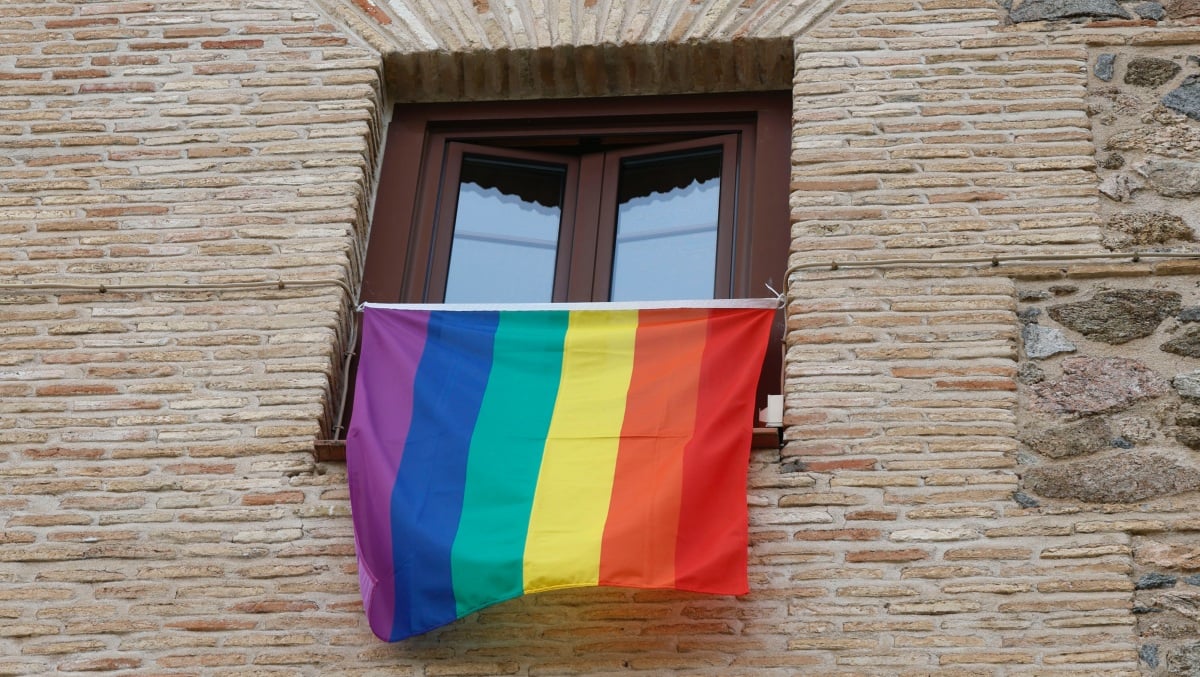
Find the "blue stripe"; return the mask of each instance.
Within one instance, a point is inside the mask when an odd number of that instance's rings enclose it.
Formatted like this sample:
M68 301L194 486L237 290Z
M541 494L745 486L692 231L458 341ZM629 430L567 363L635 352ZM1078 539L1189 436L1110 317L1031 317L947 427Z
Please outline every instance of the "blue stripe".
M461 516L470 441L490 373L494 338L499 319L499 312L439 312L431 313L425 347L415 376L412 420L390 503L396 602L391 641L450 623L457 618L451 569L451 550Z

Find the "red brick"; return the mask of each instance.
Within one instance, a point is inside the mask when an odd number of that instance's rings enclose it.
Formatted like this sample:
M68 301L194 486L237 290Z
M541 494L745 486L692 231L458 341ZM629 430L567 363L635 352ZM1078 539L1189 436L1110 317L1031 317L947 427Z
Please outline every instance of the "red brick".
M150 92L156 91L156 85L151 82L109 82L107 83L87 83L79 86L79 93L83 94L90 93L117 93Z
M119 25L119 20L115 17L98 17L87 19L55 19L47 20L43 25L48 29L79 28L85 27L108 26Z
M270 601L247 602L234 605L229 609L236 613L269 613L300 612L317 610L318 606L315 602L302 601L274 600Z
M23 455L33 460L57 459L68 460L94 460L103 457L105 450L98 448L72 448L51 447L47 448L24 449Z
M264 41L260 39L231 39L229 40L209 40L200 42L203 49L255 49L263 47Z
M129 49L137 51L171 51L184 50L189 47L189 43L178 41L165 41L161 42L134 42L126 43Z
M86 210L86 214L90 217L103 217L124 216L147 215L163 215L169 213L169 208L161 205L136 205L132 206L90 208Z
M142 659L134 657L98 658L66 662L58 665L58 669L65 672L103 672L133 669L142 666Z
M365 12L381 25L388 25L392 23L390 16L383 12L370 0L353 0L354 4ZM478 3L476 6L481 13L486 11L487 0L481 0L485 9L479 9Z
M264 505L304 503L304 494L300 491L285 491L268 494L248 494L243 497L242 502L245 505Z
M163 30L163 38L168 39L206 37L213 37L223 35L228 33L229 29L217 26L190 26L188 27L168 27Z
M165 623L164 627L172 628L196 632L216 632L225 631L248 630L255 628L257 624L255 621L241 621L229 619L194 619Z
M921 549L904 549L900 550L872 550L847 552L845 558L847 562L903 562L916 561L928 558L931 554Z
M804 471L823 472L842 469L847 470L871 470L875 468L877 462L876 459L844 459L832 461L810 461L804 463Z
M796 532L793 536L796 540L809 541L834 541L847 540L858 541L879 539L881 532L875 529L823 529L821 530L806 530Z
M37 388L36 394L40 396L66 396L112 394L117 393L118 389L114 386L110 384L88 383L81 383L79 384L63 384L44 386Z

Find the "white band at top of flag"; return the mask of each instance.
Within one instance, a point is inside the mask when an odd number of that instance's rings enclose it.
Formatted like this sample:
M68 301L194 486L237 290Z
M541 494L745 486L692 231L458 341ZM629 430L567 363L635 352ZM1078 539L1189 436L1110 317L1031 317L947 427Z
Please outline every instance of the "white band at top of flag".
M759 298L757 299L728 299L619 302L534 303L486 304L411 304L363 303L361 307L381 309L439 311L492 311L509 310L538 311L555 310L559 311L588 310L645 310L687 308L735 309L739 308L754 309L773 309L782 306L781 298Z

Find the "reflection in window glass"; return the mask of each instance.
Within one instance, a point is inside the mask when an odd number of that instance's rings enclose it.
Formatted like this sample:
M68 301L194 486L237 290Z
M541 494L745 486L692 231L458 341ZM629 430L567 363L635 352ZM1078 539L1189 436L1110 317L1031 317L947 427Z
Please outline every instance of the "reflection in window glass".
M550 302L552 298L559 231L562 213L562 197L565 168L469 156L463 159L445 299L449 303Z
M623 160L619 179L617 224L612 277L611 301L625 301L714 298L720 183L721 149L713 148L675 154Z

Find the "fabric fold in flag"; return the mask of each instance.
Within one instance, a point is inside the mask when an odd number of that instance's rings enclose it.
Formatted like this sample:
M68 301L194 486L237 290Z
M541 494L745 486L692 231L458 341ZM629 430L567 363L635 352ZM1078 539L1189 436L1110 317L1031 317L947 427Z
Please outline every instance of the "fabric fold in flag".
M776 304L775 300L667 304L578 304L494 307L366 306L354 410L347 441L347 461L361 592L370 628L383 641L396 641L442 626L484 607L532 592L595 585L682 590L727 595L746 593L747 517L745 487L757 381Z

